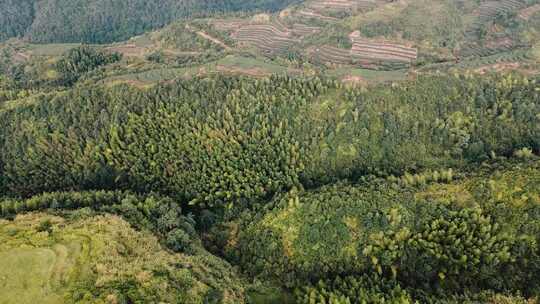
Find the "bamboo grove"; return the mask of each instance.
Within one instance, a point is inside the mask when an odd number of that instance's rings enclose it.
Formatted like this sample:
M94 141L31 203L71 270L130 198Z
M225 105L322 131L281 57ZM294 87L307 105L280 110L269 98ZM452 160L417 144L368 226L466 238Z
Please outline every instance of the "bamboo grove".
M440 167L458 167L470 162L481 161L493 155L510 155L516 150L526 147L537 153L540 148L540 97L535 80L510 75L488 79L453 77L432 77L393 87L382 87L370 90L344 88L332 81L319 79L303 80L279 76L266 80L220 77L202 80L185 80L144 91L123 86L108 88L99 87L79 88L63 93L44 95L29 103L1 112L1 192L24 197L51 191L102 189L127 189L140 192L156 191L179 198L193 205L214 206L243 205L296 186L310 188L345 178L356 179L366 174L383 176Z
M427 76L401 83L367 88L345 86L331 79L276 76L260 79L218 76L175 81L141 89L125 85L109 86L80 84L66 90L17 99L13 106L9 93L0 104L0 198L0 216L7 219L26 212L47 211L62 215L77 210L120 215L135 227L152 231L168 249L188 255L210 251L226 260L216 264L229 270L232 263L245 275L293 290L296 303L324 304L379 303L457 303L499 302L500 293L521 298L540 294L540 173L540 92L537 78L508 74L479 77L467 75ZM228 287L217 283L207 296L226 302ZM159 302L159 298L144 298L125 294L126 302Z

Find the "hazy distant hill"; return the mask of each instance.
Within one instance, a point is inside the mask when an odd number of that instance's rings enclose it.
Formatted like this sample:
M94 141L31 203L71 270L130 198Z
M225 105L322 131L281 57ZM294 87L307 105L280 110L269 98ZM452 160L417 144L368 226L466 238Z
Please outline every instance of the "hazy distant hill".
M294 0L262 0L254 1L232 0L166 0L156 1L134 0L45 0L41 1L31 0L2 0L0 4L0 40L24 35L34 42L84 42L99 43L123 40L140 33L163 26L173 20L193 16L205 15L216 12L261 10L270 11L278 10L294 2Z

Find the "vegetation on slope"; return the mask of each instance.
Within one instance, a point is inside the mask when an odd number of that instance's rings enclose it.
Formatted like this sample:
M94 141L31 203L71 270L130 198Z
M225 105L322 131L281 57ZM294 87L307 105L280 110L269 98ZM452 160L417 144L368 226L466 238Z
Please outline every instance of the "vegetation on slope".
M295 1L289 0L263 0L253 1L231 0L184 0L180 1L168 0L153 2L138 0L123 1L85 0L63 0L57 1L49 0L43 1L25 0L23 1L4 1L1 7L2 12L8 12L0 17L0 41L10 37L19 36L28 37L31 41L40 43L55 42L76 42L99 43L124 40L147 31L162 27L175 20L229 11L278 10Z
M520 292L530 296L538 295L539 254L540 210L540 163L537 159L529 161L494 162L464 175L439 171L408 177L400 182L379 179L365 180L359 184L336 184L308 191L295 190L279 196L259 211L245 214L240 222L223 226L217 240L225 236L229 238L220 246L250 274L266 278L272 278L290 286L303 287L298 291L299 303L328 303L323 300L342 297L342 304L348 296L351 303L360 303L364 291L369 303L380 303L384 299L395 298L393 303L413 303L412 299L428 301L425 297L445 297L490 290ZM304 282L319 282L311 288L303 289ZM228 227L229 234L223 233L223 227ZM489 293L483 295L489 299Z
M277 296L266 281L294 290L298 303L354 303L364 298L368 303L441 303L521 301L538 294L539 263L538 155L540 151L540 95L537 77L512 74L477 76L455 74L420 77L405 82L366 88L343 85L329 78L297 78L285 75L259 79L218 76L170 81L147 88L95 84L107 68L114 73L126 62L136 66L140 61L121 60L119 55L86 46L73 47L59 58L27 61L0 78L0 197L0 216L11 219L29 212L40 211L65 217L38 226L62 244L67 237L57 234L59 225L76 225L82 215L116 214L146 235L150 230L162 255L186 258L189 266L173 264L169 275L152 268L149 281L141 281L138 266L119 270L112 287L98 286L90 279L69 278L68 290L59 289L51 278L53 296L64 297L118 299L125 302L250 303L247 289L284 303L287 296ZM192 39L181 22L151 37L173 45ZM235 268L204 250L203 244L263 284L240 282ZM224 65L247 64L235 56L218 61ZM184 275L193 277L190 291L178 286L186 282ZM36 258L39 267L50 267L49 258ZM190 51L205 47L203 42L196 40ZM20 241L5 251L21 250ZM502 161L502 157L515 157L522 160ZM131 255L117 264L130 263ZM83 221L103 220L84 216ZM155 63L155 70L168 63ZM183 278L175 277L180 268Z
M2 296L2 303L34 303L38 299L43 303L156 303L160 302L177 303L204 303L219 301L223 303L243 303L243 289L230 268L224 263L208 254L200 253L192 255L182 254L173 254L164 250L155 237L146 232L135 231L129 224L117 217L108 215L100 216L90 216L87 211L82 210L71 214L66 218L44 214L30 214L18 216L14 221L0 220L0 292Z
M197 205L216 206L245 205L294 186L311 187L344 178L356 178L367 173L386 175L431 168L459 166L467 162L487 159L491 154L508 155L523 147L539 150L539 97L535 80L511 75L491 78L432 77L393 87L382 87L367 92L360 89L339 88L337 83L320 79L304 80L282 77L260 80L229 78L215 78L180 81L172 85L163 85L144 91L127 87L76 89L63 94L41 96L28 105L1 112L0 152L2 180L0 184L3 192L24 196L50 191L123 188L138 191L157 191Z

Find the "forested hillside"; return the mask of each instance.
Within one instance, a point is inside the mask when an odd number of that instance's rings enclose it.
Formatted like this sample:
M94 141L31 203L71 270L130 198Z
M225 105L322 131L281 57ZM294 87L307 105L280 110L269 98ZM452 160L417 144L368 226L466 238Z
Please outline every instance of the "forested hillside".
M224 12L260 10L265 11L273 11L281 9L295 0L262 0L252 1L230 0L167 0L160 1L126 0L107 1L103 0L48 0L42 1L30 0L14 1L8 0L0 2L0 41L12 37L24 36L34 42L77 42L98 43L125 40L135 35L161 27L177 19L205 16Z
M35 0L6 0L0 2L0 24L0 41L3 41L9 38L23 36L31 25L34 19L34 6L36 2Z
M0 304L129 304L134 303L219 304L539 304L540 298L540 1L536 0L396 0L203 0L20 0L0 1L0 121Z
M177 303L265 303L255 299L274 299L272 303L361 303L360 299L369 299L368 303L458 303L479 301L486 304L501 298L516 304L538 295L539 252L539 211L540 93L537 78L514 74L486 76L448 75L421 77L413 81L370 87L345 86L333 79L278 76L261 79L219 76L181 80L144 89L127 86L80 85L63 91L28 95L25 90L6 96L0 111L0 169L1 215L9 219L25 213L40 211L70 219L82 212L89 218L104 214L119 215L136 228L153 233L165 249L187 255L195 267L185 273L182 265L168 265L168 275L156 274L143 284L130 278L144 275L120 269L119 288L90 287L101 269L70 281L81 298L124 299L125 303L168 300ZM85 65L64 64L68 73L92 69L111 56L82 48L68 54L63 60L84 59ZM204 286L194 294L179 287L175 273L180 270ZM27 258L36 259L40 248L56 248L53 243L35 243ZM55 224L43 222L33 228L58 234ZM13 259L17 246L0 249L8 259ZM151 289L162 280L172 285L169 291ZM62 298L68 303L77 303L68 293ZM218 259L205 250L226 258ZM251 279L241 282L242 275Z

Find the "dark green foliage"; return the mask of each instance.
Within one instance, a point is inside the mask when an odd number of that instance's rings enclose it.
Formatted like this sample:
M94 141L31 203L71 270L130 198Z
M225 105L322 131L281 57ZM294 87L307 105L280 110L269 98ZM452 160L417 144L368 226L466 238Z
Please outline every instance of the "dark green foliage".
M257 213L244 215L239 227L231 230L228 242L238 245L225 247L225 253L252 275L276 279L290 286L302 286L303 282L325 280L339 275L363 274L397 280L402 287L411 289L418 293L464 294L481 290L518 290L528 295L538 294L538 273L540 207L539 202L540 162L536 160L520 164L511 162L502 167L488 166L475 177L450 184L423 185L418 188L400 187L376 179L357 185L333 185L310 191L277 196L267 207Z
M480 161L494 155L512 155L515 150L526 147L537 153L540 149L540 98L535 80L510 75L485 79L454 77L432 77L392 87L373 88L369 91L342 88L330 81L317 79L304 80L282 77L260 80L221 77L181 81L144 91L122 86L107 89L100 87L80 88L61 94L38 97L32 104L0 113L0 166L2 192L25 196L50 191L123 188L139 191L158 191L198 205L218 206L245 205L294 186L312 187L345 178L357 178L369 173L384 175L416 172L423 169L462 166L468 161Z
M298 133L303 120L295 115L307 104L303 96L314 96L326 91L325 84L312 85L306 82L283 78L275 78L271 80L223 83L202 81L195 90L181 91L170 88L169 94L183 96L180 103L172 99L155 102L138 115L131 115L125 125L113 127L110 153L108 157L119 169L127 174L129 179L140 190L159 189L168 193L176 193L196 204L213 206L236 203L244 204L252 200L299 184L299 176L304 164L303 148L299 141L302 135ZM279 90L274 90L276 82L281 84Z
M17 37L24 36L27 30L31 26L34 16L34 5L37 0L4 0L0 2L0 42L12 37Z
M410 304L414 303L407 291L401 289L397 282L378 277L360 276L348 276L343 278L339 277L333 280L319 281L319 283L313 286L304 287L296 291L297 304L322 304L326 303L337 304L388 304Z
M47 0L41 1L31 0L13 1L9 0L0 2L0 40L16 36L26 35L31 41L40 43L51 42L76 42L101 43L124 40L147 31L162 27L175 20L201 16L205 16L223 12L265 10L276 11L296 1L293 0L263 0L255 1L233 0L168 0L156 1L134 0L125 1L121 0L108 1L104 0Z
M59 80L62 85L70 85L77 81L82 75L101 66L116 62L121 59L121 55L118 53L111 53L111 54L83 45L83 46L69 50L56 64L57 72L61 75Z

